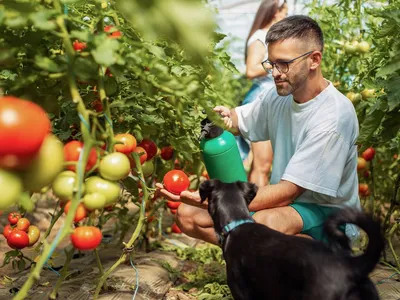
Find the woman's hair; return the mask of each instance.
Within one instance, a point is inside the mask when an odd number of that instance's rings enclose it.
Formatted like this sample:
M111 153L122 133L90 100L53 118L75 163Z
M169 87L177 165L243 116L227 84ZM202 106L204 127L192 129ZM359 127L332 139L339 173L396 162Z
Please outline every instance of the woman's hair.
M246 40L245 49L245 61L247 58L247 45L248 41L253 34L258 30L267 26L273 19L273 18L278 11L282 9L286 4L286 0L285 1L273 0L263 0L259 7L254 20L250 31L248 36ZM283 3L279 8L278 6L278 1Z

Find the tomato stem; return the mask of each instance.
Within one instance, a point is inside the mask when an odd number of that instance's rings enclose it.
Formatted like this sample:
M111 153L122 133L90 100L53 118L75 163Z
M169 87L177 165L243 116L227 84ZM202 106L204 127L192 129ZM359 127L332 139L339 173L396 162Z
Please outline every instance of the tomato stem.
M64 265L61 271L61 273L53 290L49 296L50 299L56 299L57 297L58 291L62 284L68 273L68 269L74 253L75 251L76 250L72 247L71 246L70 250L66 251L66 257Z
M139 179L141 179L143 183L143 198L140 209L140 213L138 222L136 228L131 237L129 241L125 244L125 248L120 257L104 274L100 279L94 294L94 299L97 299L100 292L101 288L106 280L110 275L119 265L125 261L128 256L130 250L124 250L132 247L133 243L135 242L139 235L141 231L144 224L145 218L145 211L147 200L148 202L149 195L148 191L146 187L146 184L142 175L142 169L139 156L137 153L132 153L138 170Z
M104 269L102 265L98 251L97 247L95 250L94 248L94 254L95 252L96 261L99 269L100 279L103 275L104 277ZM103 288L104 290L108 290L108 286L106 281L104 281Z

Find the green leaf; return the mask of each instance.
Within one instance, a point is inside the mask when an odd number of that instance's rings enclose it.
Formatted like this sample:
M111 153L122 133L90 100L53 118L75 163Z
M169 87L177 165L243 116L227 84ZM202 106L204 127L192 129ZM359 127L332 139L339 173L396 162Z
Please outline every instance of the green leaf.
M92 32L91 34L90 31L82 31L72 30L70 34L71 37L74 38L75 38L82 42L86 42L90 40L92 36Z
M361 125L361 129L362 129L359 137L359 141L360 143L364 143L368 141L372 136L373 134L378 128L381 123L382 120L386 113L380 110L374 110L374 111L367 115L362 124Z
M386 64L385 66L381 67L377 73L377 77L380 77L391 74L395 72L400 69L400 58L398 57L396 57L396 58Z
M129 176L123 180L123 184L129 193L130 192L133 196L138 197L139 193L138 188L138 181L133 178Z
M42 30L48 31L53 30L57 27L54 21L49 20L53 13L54 12L48 11L41 11L34 13L30 14L30 18L34 25L38 28Z
M103 38L100 38L96 40L97 48L91 51L92 54L96 62L99 64L107 67L117 62L117 54L116 52L119 48L119 43L114 39L106 38L104 35Z
M36 57L35 55L35 65L40 68L47 71L52 72L59 72L62 70L57 63L56 63L50 59L50 58L37 55Z
M23 271L25 268L25 266L26 264L24 259L19 259L17 265L18 263L18 269L19 271Z

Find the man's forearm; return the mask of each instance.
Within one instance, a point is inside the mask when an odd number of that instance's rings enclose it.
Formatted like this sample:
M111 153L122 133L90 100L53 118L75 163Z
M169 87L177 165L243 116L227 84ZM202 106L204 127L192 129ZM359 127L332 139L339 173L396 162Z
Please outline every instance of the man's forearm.
M236 113L235 108L234 108L230 110L230 117L232 121L232 126L229 130L232 134L236 135L240 135L240 133L238 125L238 117Z
M248 209L251 211L256 211L276 207L286 206L291 203L299 196L303 193L305 189L294 184L288 181L282 181L277 184L269 185L261 187L259 189L256 196L250 204Z

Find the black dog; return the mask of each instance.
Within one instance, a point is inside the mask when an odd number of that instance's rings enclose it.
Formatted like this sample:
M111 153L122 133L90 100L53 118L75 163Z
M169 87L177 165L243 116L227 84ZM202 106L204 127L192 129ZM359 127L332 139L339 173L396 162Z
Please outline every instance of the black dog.
M202 183L200 187L200 195L203 203L208 198L208 210L213 220L215 230L222 240L222 247L227 269L227 281L235 300L355 300L372 300L379 299L378 293L368 276L378 262L384 243L379 224L363 213L352 209L341 210L336 214L328 219L325 225L325 230L334 244L340 248L349 248L347 238L342 231L337 229L341 224L352 223L365 230L369 237L369 244L364 255L353 257L346 251L334 251L321 242L305 238L282 234L263 225L255 223L249 215L248 206L257 193L257 188L254 184L242 182L230 183L223 183L218 180L210 180Z

